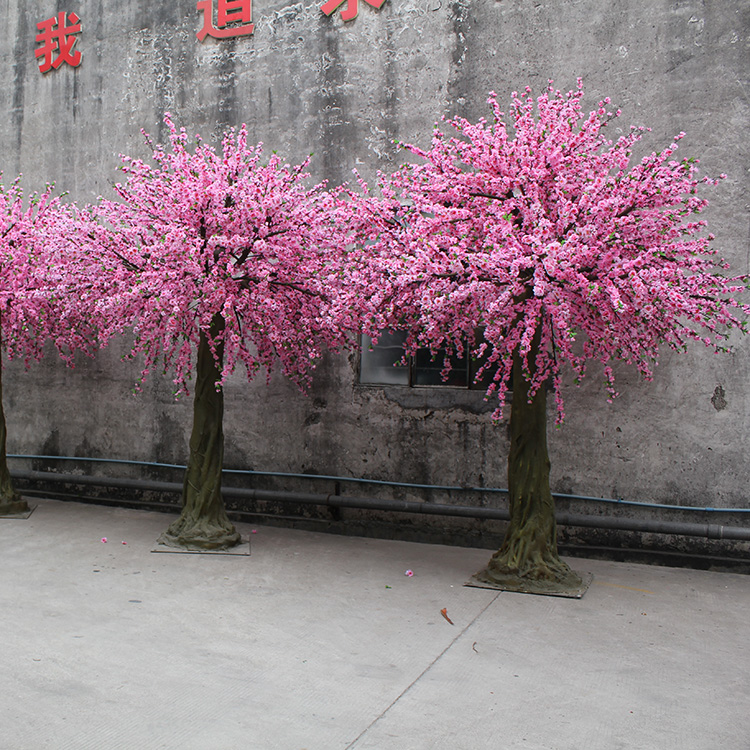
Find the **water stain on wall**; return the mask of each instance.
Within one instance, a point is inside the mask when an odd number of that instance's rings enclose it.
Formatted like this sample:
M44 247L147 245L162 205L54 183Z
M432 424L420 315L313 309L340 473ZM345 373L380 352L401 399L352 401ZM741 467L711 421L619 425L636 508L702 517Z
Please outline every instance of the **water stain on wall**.
M726 408L728 404L725 397L726 395L724 390L721 385L717 385L711 398L711 402L714 407L718 412Z

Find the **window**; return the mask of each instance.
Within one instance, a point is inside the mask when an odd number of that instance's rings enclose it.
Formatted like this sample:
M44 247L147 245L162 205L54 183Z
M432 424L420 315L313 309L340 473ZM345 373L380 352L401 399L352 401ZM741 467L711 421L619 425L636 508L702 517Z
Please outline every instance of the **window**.
M367 384L414 386L443 386L486 390L490 378L486 377L476 384L474 379L481 363L472 360L468 357L451 357L451 369L445 381L442 376L445 353L442 349L433 357L429 349L419 349L415 356L407 358L407 364L401 362L404 353L403 346L406 336L404 332L388 332L381 335L376 345L372 344L371 338L367 336L362 337L360 372L360 383Z

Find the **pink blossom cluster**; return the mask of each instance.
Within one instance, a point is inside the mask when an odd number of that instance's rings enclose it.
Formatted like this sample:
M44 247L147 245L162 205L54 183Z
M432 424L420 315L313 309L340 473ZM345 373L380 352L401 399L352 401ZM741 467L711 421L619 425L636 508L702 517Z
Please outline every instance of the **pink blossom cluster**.
M721 351L732 328L744 329L749 308L737 300L749 280L744 276L729 276L727 263L716 256L703 221L696 217L707 204L698 189L718 181L697 176L695 160L675 160L680 133L668 147L633 163L632 150L646 130L637 127L613 141L607 138L608 123L620 115L608 111L608 98L587 115L581 108L582 84L576 89L564 95L550 87L535 100L530 90L512 95L509 126L493 92L488 97L494 120L472 123L460 117L447 121L455 135L448 137L436 126L430 148L403 147L421 159L379 179L379 190L373 193L362 181L362 193L351 194L371 307L365 325L371 335L390 329L407 330L409 352L423 346L463 354L465 345L483 363L478 376L492 375L488 395L495 393L502 405L511 378L513 354L520 353L532 394L551 378L555 388L559 422L564 416L561 388L562 366L568 363L577 381L584 376L588 359L602 362L610 398L615 396L612 365L617 359L633 364L649 380L662 343L680 351L693 339ZM532 368L528 360L536 334L542 335Z
M41 359L46 342L51 341L65 360L72 365L74 351L80 350L91 356L100 340L87 291L92 267L91 257L79 251L80 244L70 242L80 231L76 210L52 195L52 186L48 186L43 193L24 198L19 176L8 188L0 187L0 327L3 349L10 358L21 358L28 367L32 359Z
M99 222L91 245L105 266L109 285L107 319L111 328L120 330L124 321L135 329L132 353L145 356L143 376L156 365L172 372L178 392L186 392L201 331L208 336L222 374L219 384L241 363L251 380L262 368L269 374L275 364L303 388L309 384L310 372L325 349L351 345L350 329L356 326L356 316L347 310L342 292L345 237L340 204L324 185L305 186L307 162L293 167L274 153L264 162L262 144L248 145L246 127L226 132L220 151L199 140L190 148L185 130L176 128L168 115L164 118L170 134L168 149L154 146L153 165L123 156L125 180L115 188L120 200L102 200L92 213ZM218 315L224 325L211 328Z

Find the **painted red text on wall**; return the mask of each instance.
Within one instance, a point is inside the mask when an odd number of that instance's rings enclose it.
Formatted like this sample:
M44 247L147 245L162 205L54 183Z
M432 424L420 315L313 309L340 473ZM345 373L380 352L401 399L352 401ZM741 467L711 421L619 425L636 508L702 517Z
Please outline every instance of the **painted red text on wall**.
M36 41L42 45L35 53L35 57L40 58L40 72L45 73L53 68L57 69L65 63L75 67L80 65L82 58L81 52L73 49L77 39L75 35L81 33L81 25L79 17L74 13L61 12L54 16L37 24L40 33L36 35Z
M358 0L346 0L346 6L342 11L341 16L344 21L354 20L358 13ZM329 16L345 1L343 0L327 0L321 7L322 12ZM376 9L380 9L386 0L363 0Z
M203 11L203 26L197 33L198 40L202 41L208 36L219 38L225 38L252 34L254 29L252 21L252 0L218 0L217 17L217 22L214 26L214 0L198 0L197 9Z

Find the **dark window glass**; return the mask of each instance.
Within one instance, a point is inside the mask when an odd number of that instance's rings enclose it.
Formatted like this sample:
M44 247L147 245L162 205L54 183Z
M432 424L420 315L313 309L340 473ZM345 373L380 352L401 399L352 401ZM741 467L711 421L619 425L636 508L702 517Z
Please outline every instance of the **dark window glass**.
M444 350L440 350L433 356L429 349L418 349L416 356L407 358L407 365L402 362L404 355L403 344L407 336L402 332L389 332L381 335L376 345L372 344L371 338L363 335L360 368L360 382L364 384L419 386L444 386L485 390L492 377L485 376L479 383L474 383L474 377L482 363L467 357L450 356L451 368L445 381L442 376L446 354Z
M360 382L367 384L400 385L410 385L409 365L400 364L404 354L403 347L404 335L400 333L384 333L379 337L377 345L373 345L370 337L362 336L360 371Z
M468 387L469 367L469 360L464 357L451 356L449 360L451 368L444 381L442 374L445 364L446 351L440 350L433 356L429 349L419 349L412 363L412 377L413 385L442 385L458 387Z

